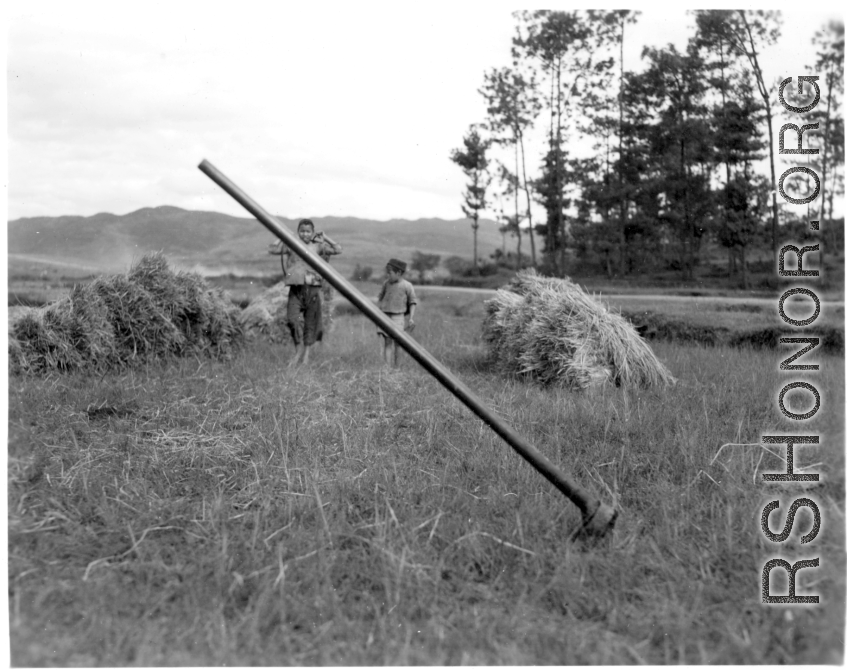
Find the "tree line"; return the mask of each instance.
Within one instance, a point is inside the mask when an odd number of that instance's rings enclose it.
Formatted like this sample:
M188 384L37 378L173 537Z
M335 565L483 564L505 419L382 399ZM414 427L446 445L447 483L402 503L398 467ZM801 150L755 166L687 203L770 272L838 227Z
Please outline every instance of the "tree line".
M590 259L610 277L671 268L692 279L706 241L724 249L729 275L739 272L746 289L749 251L770 249L775 263L780 226L790 226L796 217L777 208L778 177L774 162L775 142L784 142L819 151L801 159L820 175L820 207L805 214L820 220L821 249L835 247L832 200L844 190L843 61L844 23L831 21L814 35L815 62L802 64L819 77L821 101L807 117L811 124L790 137L775 137L774 103L777 74L762 71L761 50L778 43L781 35L780 12L739 10L694 11L695 29L685 49L644 47L642 72L628 70L623 55L628 26L639 20L639 11L517 11L510 66L488 70L479 91L486 101L487 118L471 126L450 158L468 176L461 209L472 222L475 267L478 263L476 236L482 211L494 211L504 233L517 236L517 259L525 236L529 245L528 263L555 277L567 274L574 259ZM528 135L537 127L546 135L543 156L527 156ZM785 180L784 189L801 199L811 188L804 174ZM568 148L587 137L592 147L590 155L577 155ZM543 222L533 221L533 203L546 214ZM784 90L786 99L797 99L796 88Z

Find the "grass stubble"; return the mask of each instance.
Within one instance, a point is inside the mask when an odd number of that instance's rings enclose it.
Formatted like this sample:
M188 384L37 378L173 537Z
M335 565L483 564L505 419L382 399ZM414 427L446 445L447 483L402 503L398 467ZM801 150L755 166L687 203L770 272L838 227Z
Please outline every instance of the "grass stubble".
M822 531L810 549L797 549L810 520L802 510L785 549L766 540L760 530L761 507L774 498L790 501L806 489L763 484L760 473L784 471L784 448L766 452L758 444L761 433L798 431L778 413L775 397L785 380L776 352L654 342L654 351L679 381L672 389L600 388L581 393L531 384L499 374L484 357L479 335L480 308L423 302L416 337L529 440L588 489L623 511L612 538L594 546L568 540L580 521L576 509L407 357L397 373L381 370L374 328L362 317L338 316L334 335L309 369L285 372L291 346L254 342L230 361L191 358L108 373L14 377L10 380L9 475L9 594L12 663L16 666L219 665L777 663L842 662L844 621L843 357L820 356L823 409L801 429L823 435L821 446L797 449L796 469L816 463L824 481L807 489L821 505ZM798 573L798 593L821 593L818 606L777 607L761 605L760 569L767 558L821 556L821 568ZM787 503L771 516L771 528L780 528Z

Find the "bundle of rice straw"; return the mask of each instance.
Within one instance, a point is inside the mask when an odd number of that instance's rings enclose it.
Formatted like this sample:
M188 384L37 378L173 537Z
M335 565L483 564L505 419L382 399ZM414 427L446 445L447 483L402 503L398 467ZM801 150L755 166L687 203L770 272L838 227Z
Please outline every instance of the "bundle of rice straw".
M118 354L114 328L107 315L108 311L102 297L89 286L75 286L67 298L52 303L41 309L31 309L13 324L10 333L10 367L13 372L25 372L40 373L50 370L71 371L89 365L99 368L111 365Z
M284 341L284 336L287 332L286 315L288 287L281 281L251 300L248 306L242 310L239 319L246 336L251 338L259 336L266 336L272 341Z
M483 324L483 335L494 361L502 371L530 376L545 384L560 384L577 390L608 382L621 385L651 386L672 384L676 381L630 323L620 315L612 313L568 279L541 277L532 270L520 271L505 289L498 290L494 298L486 302L487 315Z
M172 345L176 354L209 353L216 355L227 355L232 347L238 347L243 341L243 331L239 319L241 311L221 289L209 287L199 274L187 272L174 273L167 267L167 262L161 252L144 257L128 274L129 281L146 290L157 304L161 307L165 316L179 331Z
M243 333L237 318L238 309L219 291L210 289L199 275L171 272L162 254L154 254L143 258L128 274L100 277L90 284L75 286L69 295L41 309L29 311L10 326L10 363L13 372L38 374L53 370L68 372L78 370L102 371L115 366L125 366L162 357L201 353L226 357L243 343Z

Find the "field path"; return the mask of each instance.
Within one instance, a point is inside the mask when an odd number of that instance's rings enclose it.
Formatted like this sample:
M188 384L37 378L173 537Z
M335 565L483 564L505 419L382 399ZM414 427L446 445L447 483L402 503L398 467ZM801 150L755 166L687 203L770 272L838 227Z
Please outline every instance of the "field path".
M65 260L60 260L53 258L24 254L10 253L6 255L9 260L16 260L26 262L49 265L59 267L94 273L99 273L104 270L93 265L87 265Z
M652 300L666 302L694 302L705 303L716 302L738 304L745 304L761 306L773 306L777 304L778 298L774 297L770 298L738 296L692 296L642 293L593 293L603 299L612 299L623 302L627 300ZM493 289L486 289L424 285L416 285L415 290L422 293L433 292L475 293L481 296L490 296L497 292ZM844 300L833 301L824 299L820 301L830 307L844 307Z

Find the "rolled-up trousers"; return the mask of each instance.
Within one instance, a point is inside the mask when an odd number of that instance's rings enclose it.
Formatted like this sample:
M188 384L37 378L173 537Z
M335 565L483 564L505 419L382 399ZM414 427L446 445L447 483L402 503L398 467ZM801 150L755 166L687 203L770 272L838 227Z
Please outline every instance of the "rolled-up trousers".
M322 338L321 305L321 286L291 285L289 291L287 309L288 325L295 345L303 344L311 345Z

